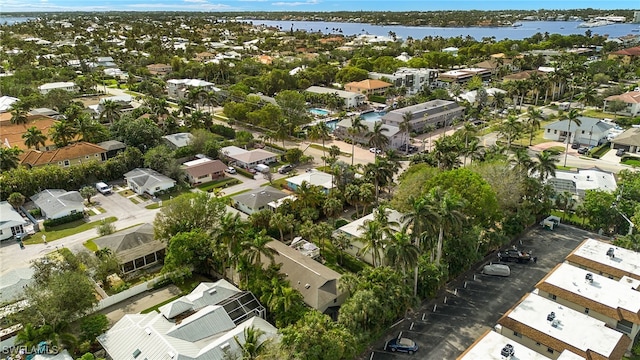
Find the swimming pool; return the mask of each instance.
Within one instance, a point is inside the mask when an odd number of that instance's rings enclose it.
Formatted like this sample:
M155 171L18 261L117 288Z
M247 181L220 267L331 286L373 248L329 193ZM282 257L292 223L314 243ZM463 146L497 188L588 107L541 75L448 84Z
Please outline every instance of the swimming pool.
M331 131L334 131L336 127L336 125L339 121L337 118L336 120L332 120L328 121L325 123L330 130L331 128Z
M309 109L309 112L315 115L322 116L330 115L328 114L330 113L328 110L316 108L313 108Z
M361 114L360 117L364 120L370 122L375 122L380 120L386 113L384 112L377 112L373 111L375 112L369 112Z

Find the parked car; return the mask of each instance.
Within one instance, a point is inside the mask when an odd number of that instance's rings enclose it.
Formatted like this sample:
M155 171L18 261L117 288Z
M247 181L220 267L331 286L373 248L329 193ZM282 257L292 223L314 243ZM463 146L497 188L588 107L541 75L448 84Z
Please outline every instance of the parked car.
M232 174L236 174L237 172L235 168L233 167L228 167L226 170L227 173Z
M501 276L506 277L510 276L510 270L509 266L502 264L488 264L483 267L482 273L486 275L497 276Z
M96 187L97 191L104 195L110 194L112 191L111 187L105 183L103 182L98 182L96 185Z
M290 164L286 164L288 165L283 165L283 166L279 168L278 172L281 174L285 174L293 170L294 167Z
M580 145L579 143L573 143L571 147L573 149L579 149Z
M616 156L622 157L625 153L625 150L623 149L618 149L616 153Z
M377 154L381 154L382 152L382 150L374 147L375 148L371 148L368 150L372 153Z
M531 254L526 252L520 251L516 249L509 249L498 252L498 257L500 262L511 262L511 261L520 263L524 263L528 262L532 260Z
M577 152L578 152L578 153L583 155L588 153L589 149L590 148L584 147L580 147L582 148L579 148Z
M418 151L418 147L417 147L413 145L403 144L398 148L399 150L404 152L411 153Z
M415 353L418 349L418 345L412 340L408 338L396 338L388 341L385 345L385 350L389 350L393 352L399 351L400 352L405 352L411 355Z

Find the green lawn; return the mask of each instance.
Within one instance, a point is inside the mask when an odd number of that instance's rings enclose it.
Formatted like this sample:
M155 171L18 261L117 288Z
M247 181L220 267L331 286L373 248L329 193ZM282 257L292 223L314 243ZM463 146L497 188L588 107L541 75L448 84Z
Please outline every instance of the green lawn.
M129 198L127 198L135 204L139 204L140 202L137 198L133 197Z
M583 219L574 214L570 214L570 216L565 216L565 220L570 220L574 222L575 223L581 224L583 223ZM563 211L559 210L551 210L551 215L559 217L562 219L563 215L564 215ZM586 219L584 219L584 224L586 225L590 222Z
M128 197L134 195L135 195L135 193L129 189L128 189L118 192L118 194L124 197Z
M556 169L559 170L564 170L571 171L569 170L574 170L577 168L572 167L557 165L556 164Z
M635 167L639 167L640 165L640 158L634 157L626 157L622 159L621 163L627 165L629 165Z
M272 183L267 183L263 185L265 186L271 186L278 189L284 189L286 185L287 181L287 178L283 178L276 180L272 181Z
M53 241L91 229L101 224L103 220L99 220L87 223L83 220L79 220L72 222L47 229L38 232L24 241L26 245L42 243L42 235L46 235L47 242ZM104 220L107 222L114 222L118 219L115 217L109 217Z
M582 114L583 116L602 119L603 118L614 119L615 115L614 114L606 113L603 112L598 110L594 110L590 109L591 110L585 110Z
M146 314L155 311L155 312L159 312L158 308L169 303L183 296L182 294L181 294L166 300L156 305L142 311L141 310L141 314Z
M324 147L323 149L323 146L318 144L310 144L309 147L322 151L324 150L327 154L326 154L328 157L328 151L331 149L328 147ZM341 152L340 156L341 155L347 157L351 157L351 153L347 152Z
M226 187L235 185L243 183L241 181L237 179L232 177L227 177L229 178L224 178L205 183L197 186L197 188L205 192L208 192L215 188Z
M96 252L98 250L98 246L92 241L94 240L87 240L83 245L88 249L92 251L92 252Z
M244 190L238 191L238 192L223 196L222 199L228 199L237 195L251 191L251 189L246 189Z

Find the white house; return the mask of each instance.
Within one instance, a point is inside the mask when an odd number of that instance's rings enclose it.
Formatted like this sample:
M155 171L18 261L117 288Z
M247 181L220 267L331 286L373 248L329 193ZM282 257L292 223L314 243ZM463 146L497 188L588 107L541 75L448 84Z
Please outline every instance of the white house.
M617 189L617 184L613 173L601 170L595 167L588 169L579 169L576 171L556 170L555 176L547 179L547 183L551 185L557 194L567 192L582 199L587 190L600 190L612 193Z
M455 47L449 47L442 49L443 54L444 53L449 54L453 56L457 56L458 54L459 48Z
M453 101L436 99L431 101L393 110L382 116L383 123L392 126L399 127L404 120L405 113L411 114L410 126L412 131L420 132L425 130L426 126L432 126L436 128L441 128L450 125L453 120L463 116L465 109L457 103Z
M250 215L264 209L271 209L268 204L288 196L287 194L270 186L265 186L249 192L237 195L231 198L234 207L246 214Z
M429 87L437 78L439 73L437 69L415 68L399 67L393 74L389 74L373 72L368 73L371 79L388 79L396 88L405 88L408 95L415 95L426 87Z
M364 228L367 222L373 221L375 218L375 213L379 210L375 209L373 212L339 228L333 232L333 236L345 236L350 240L350 244L345 251L351 255L357 257L370 264L373 264L373 257L371 252L364 254L362 252L362 248L364 247L364 243L358 239L364 234ZM389 222L397 224L391 226L393 231L399 231L402 225L402 219L404 214L392 209L386 209L386 211ZM384 259L383 249L380 252L380 258Z
M502 355L502 351L507 345L511 346L517 359L538 360L548 360L549 358L496 332L492 330L488 330L479 338L456 359L459 360L504 360L509 358ZM584 359L579 356L578 359Z
M40 210L42 215L48 219L55 219L74 214L84 212L84 199L78 191L69 191L58 189L48 189L32 196L31 199Z
M14 97L8 96L0 96L0 113L2 113L10 111L12 107L11 107L13 103L17 102L19 99Z
M168 97L174 99L183 99L186 95L190 89L199 88L206 91L220 91L220 89L215 87L213 83L207 81L196 79L171 79L167 81L167 87Z
M220 153L230 160L235 162L237 166L249 169L255 168L256 165L261 164L267 165L276 162L278 155L269 151L261 149L247 150L234 146L229 146L221 148Z
M195 185L209 182L224 176L227 167L221 160L214 160L207 158L202 158L183 163L182 167L190 184Z
M27 221L13 208L13 206L6 201L0 201L0 212L1 216L0 221L0 241L8 239L17 234L20 234L25 232L24 226L27 225Z
M577 143L583 145L597 145L606 140L607 136L614 125L596 118L584 117L577 117L581 124L579 125L572 121L570 128L568 119L557 121L547 125L544 128L544 138L549 140L563 142Z
M323 87L317 86L311 86L304 91L319 94L335 94L343 100L345 108L354 108L360 106L366 102L366 96L362 94L346 91Z
M38 89L42 95L46 94L50 91L55 90L62 90L70 92L74 92L78 91L78 88L74 82L56 82L52 83L46 83L42 85L39 86Z
M153 196L158 192L172 188L176 185L176 181L151 169L145 168L137 168L124 174L124 177L128 187L133 191L139 195L148 194Z
M399 148L406 140L406 135L399 130L399 127L387 124L383 124L381 128L386 129L382 132L389 140L387 148ZM353 135L349 134L349 128L351 128L351 120L347 118L337 123L333 135L340 139L351 139ZM355 142L362 144L368 144L370 137L365 136L372 131L376 122L370 121L363 121L362 124L366 126L367 130L355 135Z
M260 342L270 339L278 340L277 329L264 319L266 310L251 292L241 290L224 280L220 280L214 283L201 283L192 292L173 301L159 308L160 313L153 311L147 314L127 314L110 329L96 338L106 352L109 359L168 359L221 360L240 355L241 347L237 345L245 343L244 332L246 328L253 327L265 332L258 338Z
M334 188L333 179L332 175L321 171L313 170L312 171L303 173L299 175L291 177L286 179L287 183L287 186L290 190L295 191L305 182L309 185L321 187L323 192L326 194L328 194L330 190Z
M623 94L610 96L605 99L603 108L607 111L612 112L607 107L608 104L613 101L620 101L626 104L626 108L617 113L622 114L628 116L635 117L640 114L640 91L631 91Z

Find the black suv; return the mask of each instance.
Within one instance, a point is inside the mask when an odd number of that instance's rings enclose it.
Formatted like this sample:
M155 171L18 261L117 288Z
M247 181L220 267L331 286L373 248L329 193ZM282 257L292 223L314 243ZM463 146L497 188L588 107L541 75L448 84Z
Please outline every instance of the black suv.
M293 170L293 166L289 164L288 164L279 168L278 172L281 174L284 174L289 172Z

